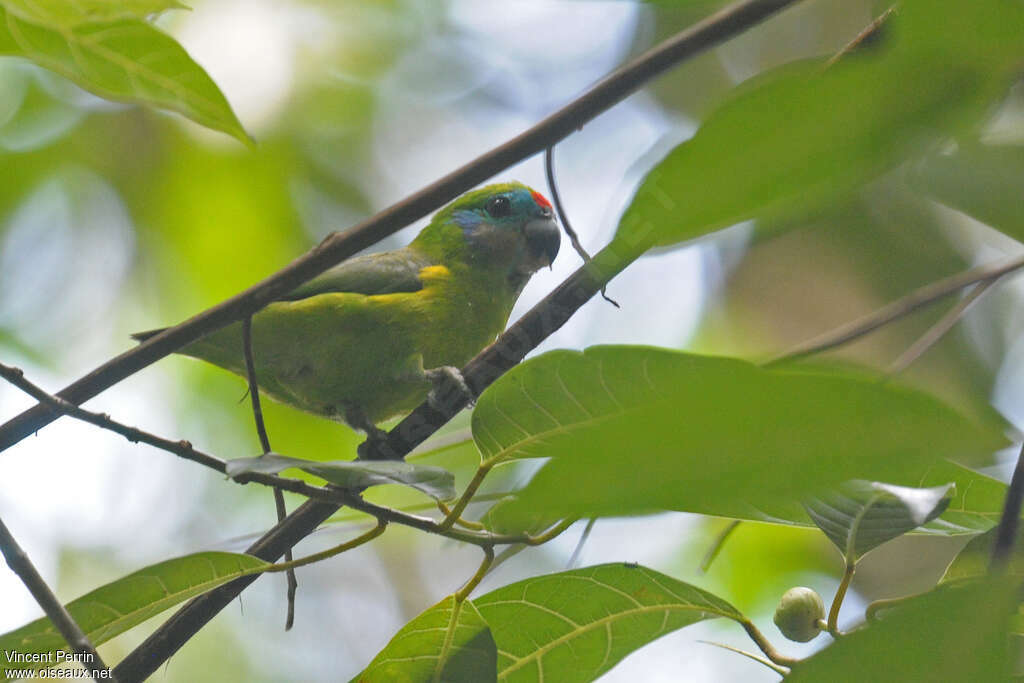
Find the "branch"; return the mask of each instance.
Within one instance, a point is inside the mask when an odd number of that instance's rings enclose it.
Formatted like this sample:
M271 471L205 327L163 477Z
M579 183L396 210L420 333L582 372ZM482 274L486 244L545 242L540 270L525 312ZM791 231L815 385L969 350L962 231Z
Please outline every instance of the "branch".
M931 327L892 363L887 370L888 374L893 375L900 373L911 365L937 343L960 321L975 302L997 283L998 279L990 279L979 283L969 292L938 321Z
M1022 506L1024 499L1024 447L1023 445L1008 488L1000 521L997 530L990 563L990 571L994 573L999 572L1005 572L1009 565L1017 538Z
M769 366L795 361L854 341L890 323L912 314L918 310L963 288L974 284L994 281L1011 272L1024 268L1024 255L996 265L988 265L966 271L926 285L895 301L859 319L796 346L784 353L764 361L762 365Z
M104 663L88 638L57 598L38 572L25 552L18 544L4 523L0 519L0 550L10 568L22 581L34 598L77 656L79 661L89 672L94 680L117 680L116 676L110 674L109 669Z
M242 485L251 482L302 495L308 498L340 507L345 506L372 516L383 522L392 522L452 539L480 546L512 544L536 545L546 539L525 534L505 535L451 529L448 524L390 508L379 506L364 500L355 492L334 486L318 487L301 480L261 473L252 472L236 476L231 480ZM49 403L62 413L124 436L134 443L146 443L202 465L226 475L226 463L221 459L197 450L187 441L173 441L118 422L103 414L93 413L48 394L25 378L21 370L0 363L0 377L6 379L39 400ZM491 494L498 498L508 494Z
M859 49L876 40L885 23L896 10L896 6L892 5L876 18L851 41L828 60L825 67L830 67L843 58L852 52Z
M666 70L754 26L797 0L741 0L666 40L598 82L585 93L523 133L343 233L331 233L319 245L278 272L237 295L149 339L100 366L59 392L58 396L78 405L196 339L253 313L325 270L436 210L453 199L509 167L550 147ZM0 426L0 452L52 422L58 415L45 404L36 405Z
M461 370L463 376L474 392L479 393L505 370L515 364L560 326L604 285L643 251L639 245L629 254L621 254L622 247L609 246L598 253L590 264L581 267ZM257 577L253 576L238 579L191 601L117 665L115 671L124 681L144 680ZM444 529L432 519L417 517L372 504L359 497L339 490L340 502L309 501L298 508L245 551L267 561L274 561L328 518L343 504L373 515L381 520L398 522L427 531L473 542L485 535L454 528ZM465 405L465 399L457 396L442 412L425 402L389 432L386 440L379 442L386 453L372 452L365 455L399 459L427 438ZM486 536L487 543L536 542L537 539Z

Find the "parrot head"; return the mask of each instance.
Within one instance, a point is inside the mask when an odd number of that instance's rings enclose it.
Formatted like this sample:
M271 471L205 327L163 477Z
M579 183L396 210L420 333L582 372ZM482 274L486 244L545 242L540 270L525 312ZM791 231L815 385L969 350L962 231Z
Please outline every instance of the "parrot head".
M518 182L491 185L464 195L436 215L430 226L423 231L417 241L442 239L449 244L458 243L459 256L467 259L471 265L491 269L500 269L507 274L509 284L518 289L540 268L551 265L558 252L560 244L560 233L551 204L543 195Z

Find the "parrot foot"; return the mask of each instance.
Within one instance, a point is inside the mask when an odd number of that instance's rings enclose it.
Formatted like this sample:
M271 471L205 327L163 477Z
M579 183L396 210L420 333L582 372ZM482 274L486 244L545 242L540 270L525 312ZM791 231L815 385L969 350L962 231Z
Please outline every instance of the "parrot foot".
M388 440L388 432L379 428L369 420L363 411L357 407L349 407L345 412L345 419L348 424L357 429L366 433L367 439L357 447L357 454L360 459L378 459Z
M366 431L367 439L357 446L357 455L360 460L372 460L389 459L385 456L380 455L386 452L388 441L388 432L372 426L372 431Z
M427 397L427 401L434 409L446 414L453 412L452 408L456 402L463 400L471 406L475 404L476 396L459 370L451 366L441 366L441 367L425 370L423 375L434 385Z

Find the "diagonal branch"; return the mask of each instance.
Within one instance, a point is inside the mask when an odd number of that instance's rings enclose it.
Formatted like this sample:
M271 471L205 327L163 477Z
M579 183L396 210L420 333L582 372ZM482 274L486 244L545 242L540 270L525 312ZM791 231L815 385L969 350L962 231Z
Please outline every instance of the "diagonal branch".
M332 233L323 242L288 266L237 295L145 341L100 366L57 393L62 398L78 405L185 345L213 331L253 313L323 271L437 209L454 198L505 169L553 145L649 81L679 63L725 41L769 17L798 0L740 0L665 41L604 78L579 97L523 133L343 233ZM40 403L0 426L0 452L52 422L59 415L48 406Z
M94 680L117 680L98 654L88 638L42 578L24 551L18 544L4 523L0 519L0 552L13 572L18 576L63 637Z
M581 267L462 369L464 380L477 394L568 320L570 316L592 297L617 274L642 253L644 245L637 245L627 254L623 245L612 245L599 252L590 263ZM117 665L114 672L124 681L140 681L149 676L257 577L251 576L238 579L191 601ZM400 459L428 437L465 406L465 398L458 398L439 410L426 401L391 430L377 450L362 457ZM247 553L271 562L312 532L339 508L340 504L311 500L298 508L247 549ZM376 506L356 496L350 496L345 504L391 522L394 511ZM440 526L431 520L423 520L424 531ZM453 528L445 533L473 535Z
M768 367L791 362L847 344L917 311L964 288L975 284L994 282L1005 275L1024 268L1024 255L999 263L991 264L965 271L923 286L869 314L805 342L799 344L786 352L763 361L762 365Z

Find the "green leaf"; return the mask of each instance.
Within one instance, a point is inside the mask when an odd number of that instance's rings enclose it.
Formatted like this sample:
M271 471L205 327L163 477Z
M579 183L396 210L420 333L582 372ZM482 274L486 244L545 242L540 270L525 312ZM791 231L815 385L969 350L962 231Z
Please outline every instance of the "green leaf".
M449 596L436 605L423 612L400 630L362 673L352 680L361 683L390 683L398 681L421 682L478 682L496 681L496 647L487 624L472 600L457 602L453 596Z
M969 541L953 560L947 568L942 578L941 583L953 582L980 578L988 575L992 556L992 552L997 534L997 528L992 528L988 532L978 535ZM1006 568L1007 573L1013 576L1024 576L1024 529L1019 529L1013 553Z
M513 501L500 503L490 518L509 529L557 518L631 514L667 509L730 517L750 505L767 508L859 477L916 486L927 467L945 457L968 458L992 452L1007 442L992 425L980 426L927 394L860 376L769 370L735 359L700 356L648 347L593 347L584 352L555 351L527 361L503 376L482 395L473 416L473 434L486 462L529 457L551 458Z
M884 543L908 532L939 516L950 503L952 484L930 488L911 488L854 479L823 496L810 498L804 505L810 517L837 547L849 564L853 563L866 553Z
M1020 241L1024 241L1024 214L1021 210L1021 198L1024 194L1024 145L987 145L975 142L962 142L950 153L930 156L914 167L908 175L912 186L946 205L958 210Z
M786 677L787 683L807 681L828 681L832 683L872 681L1008 681L1011 661L1007 637L1010 617L1017 607L1013 589L1009 584L992 582L937 590L908 602L905 606L885 612L881 619L865 628L848 634L819 653L792 667L792 674Z
M740 88L734 98L711 114L692 138L672 150L645 178L621 220L615 241L625 249L682 242L748 219L771 216L825 204L944 137L978 121L1011 83L1012 65L1024 55L1024 44L1011 35L1024 33L1024 12L1019 5L1001 0L977 0L968 4L951 0L906 0L890 21L884 48L843 60L826 69L819 64L784 67L776 73Z
M411 487L437 500L450 500L455 497L454 478L450 472L440 467L413 464L401 461L312 461L270 453L258 457L227 460L227 476L234 478L247 473L276 474L288 468L296 468L324 479L341 487L355 489L387 484L396 484Z
M1000 481L948 460L944 460L929 465L920 480L914 480L917 487L952 485L949 492L950 498L948 505L941 515L910 533L925 533L949 536L964 535L975 535L989 530L998 522L1006 492L1006 485ZM794 500L779 500L756 507L748 504L728 505L724 504L717 509L716 516L728 518L794 526L815 526L804 507Z
M103 586L67 604L67 610L95 646L103 643L161 612L173 606L256 570L270 566L265 562L249 555L221 552L202 552L154 564ZM48 618L41 618L0 637L0 653L17 652L23 654L50 653L67 648L67 644ZM0 664L9 671L42 668L49 664L8 662L5 658Z
M920 487L940 485L945 482L952 482L955 487L949 505L939 518L928 523L923 530L947 535L974 534L986 531L996 524L1000 518L1007 487L1005 483L964 466L948 461L939 461L928 468L927 473L915 484Z
M31 21L36 21L49 25L71 25L93 21L102 21L125 18L145 19L171 9L190 9L176 0L0 0L0 5L16 16Z
M631 652L669 632L709 618L722 617L738 620L745 619L733 606L705 591L645 567L617 562L531 578L500 588L475 600L476 607L490 626L498 651L498 678L502 681L554 681L570 683L594 680Z
M7 9L0 3L0 55L24 57L71 80L84 89L111 100L143 104L177 112L204 126L227 133L247 144L250 140L221 91L205 72L174 39L143 21L131 17L70 25L52 24L37 19L29 20Z

